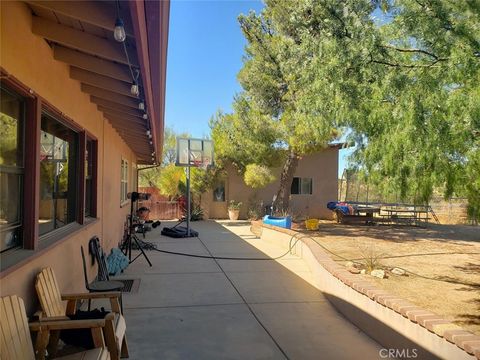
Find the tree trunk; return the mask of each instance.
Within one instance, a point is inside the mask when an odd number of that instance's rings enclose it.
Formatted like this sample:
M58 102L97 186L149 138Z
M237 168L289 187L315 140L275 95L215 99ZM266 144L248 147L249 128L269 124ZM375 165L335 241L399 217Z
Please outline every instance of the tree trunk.
M299 157L292 151L290 151L286 160L283 167L280 180L280 187L276 195L273 205L274 209L278 209L280 211L287 211L289 208L289 203L291 191L291 186L293 179L294 174L298 164Z

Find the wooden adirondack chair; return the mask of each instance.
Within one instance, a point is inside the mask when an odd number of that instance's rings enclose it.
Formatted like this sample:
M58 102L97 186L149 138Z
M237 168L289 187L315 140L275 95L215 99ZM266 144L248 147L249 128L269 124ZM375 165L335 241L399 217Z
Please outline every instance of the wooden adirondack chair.
M59 358L63 360L73 360L77 359L92 360L109 360L110 356L108 352L104 347L103 328L105 325L105 319L93 320L73 320L51 321L39 321L28 324L23 300L15 295L0 298L0 354L2 360L35 360L35 354L30 334L30 330L38 333L37 336L37 359L44 359L44 346L40 346L47 342L50 331L54 330L78 328L91 328L92 333L96 349L91 350Z
M44 268L37 276L35 286L40 302L42 310L42 315L48 319L65 319L69 315L75 314L79 300L104 299L110 299L112 313L108 314L105 320L104 334L106 344L112 359L116 359L129 357L126 336L126 324L120 308L119 300L121 293L117 292L88 293L74 294L61 294L59 288L54 272L51 268ZM59 338L59 331L51 336L50 347L55 349ZM67 301L66 307L64 307L63 301Z

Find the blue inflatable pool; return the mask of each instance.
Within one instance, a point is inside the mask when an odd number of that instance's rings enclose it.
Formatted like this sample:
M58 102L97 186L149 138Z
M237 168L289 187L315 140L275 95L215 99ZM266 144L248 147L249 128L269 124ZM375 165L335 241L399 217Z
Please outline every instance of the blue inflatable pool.
M263 219L263 223L288 229L291 229L291 218L290 216L284 217L274 217L270 215L266 215Z

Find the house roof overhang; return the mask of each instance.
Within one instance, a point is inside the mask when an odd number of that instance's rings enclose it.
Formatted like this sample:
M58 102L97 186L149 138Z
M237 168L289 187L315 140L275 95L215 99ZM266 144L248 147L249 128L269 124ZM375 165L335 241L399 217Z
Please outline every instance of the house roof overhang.
M169 22L169 0L155 1L140 0L118 1L26 1L32 11L32 32L44 38L52 46L54 59L67 63L70 67L70 77L80 82L82 91L90 95L90 100L94 103L129 146L137 154L139 164L151 164L159 161L162 155L165 103L166 65ZM112 35L117 16L123 20L127 39L123 44L116 41ZM139 96L132 95L130 88L138 71ZM138 104L143 101L145 105L145 111L140 109Z

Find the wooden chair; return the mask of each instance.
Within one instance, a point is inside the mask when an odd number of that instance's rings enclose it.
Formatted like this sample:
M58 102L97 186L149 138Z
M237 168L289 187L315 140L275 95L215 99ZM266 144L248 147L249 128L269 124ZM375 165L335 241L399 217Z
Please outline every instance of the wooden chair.
M0 354L2 360L35 360L35 352L38 359L44 359L45 351L45 345L52 330L58 331L58 330L78 328L90 328L96 349L91 350L59 358L65 360L85 359L86 360L109 360L110 356L104 345L103 328L105 325L105 319L95 320L73 320L51 321L41 321L28 324L23 300L15 295L0 298ZM34 352L30 331L37 332L37 346Z
M86 289L91 293L96 292L104 292L121 291L125 287L124 283L117 281L110 280L103 252L100 254L101 249L97 249L96 257L99 269L99 273L103 273L104 280L95 280L89 284L87 273L86 262L83 246L81 246L81 251L83 268L85 284ZM120 307L123 315L123 304L122 295L120 292ZM91 307L91 298L88 301L88 311ZM95 239L93 237L91 241Z
M54 272L51 268L44 268L37 276L35 286L40 302L42 310L42 315L48 319L65 319L69 315L75 314L79 300L104 299L110 299L112 313L108 314L105 320L105 324L104 331L106 344L112 359L124 358L129 356L126 335L126 324L119 305L120 292L85 293L79 294L61 294L59 288ZM59 336L59 332L52 337L51 347L55 349ZM64 307L63 301L67 301L66 307Z

